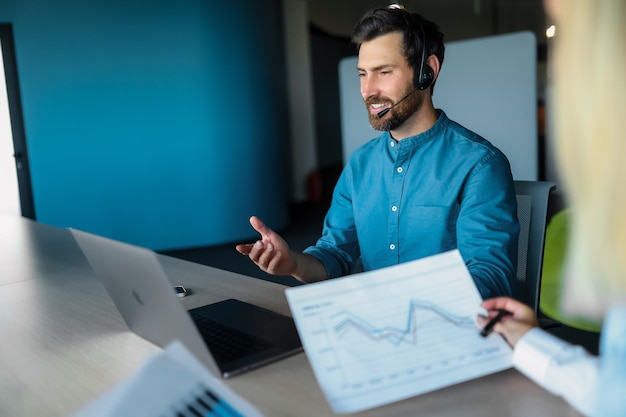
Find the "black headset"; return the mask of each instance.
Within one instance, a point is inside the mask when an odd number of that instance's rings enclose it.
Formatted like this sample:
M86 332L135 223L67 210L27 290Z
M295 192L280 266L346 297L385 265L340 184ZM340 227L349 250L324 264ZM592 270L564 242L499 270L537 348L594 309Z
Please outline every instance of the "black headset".
M423 24L423 22L419 22L420 27L422 32L423 39L422 44L422 53L419 71L414 71L414 87L420 90L424 90L428 88L432 83L434 79L434 70L428 65L425 62L427 58L427 40Z

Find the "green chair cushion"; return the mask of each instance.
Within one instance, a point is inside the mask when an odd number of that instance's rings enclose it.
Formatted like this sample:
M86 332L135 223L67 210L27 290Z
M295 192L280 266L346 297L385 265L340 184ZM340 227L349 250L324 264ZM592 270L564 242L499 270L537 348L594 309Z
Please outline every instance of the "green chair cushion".
M551 219L546 229L540 296L540 310L548 317L571 327L583 330L595 332L599 332L601 328L601 323L597 321L569 315L565 314L561 309L562 283L562 266L566 255L569 230L569 209L564 209L555 214Z

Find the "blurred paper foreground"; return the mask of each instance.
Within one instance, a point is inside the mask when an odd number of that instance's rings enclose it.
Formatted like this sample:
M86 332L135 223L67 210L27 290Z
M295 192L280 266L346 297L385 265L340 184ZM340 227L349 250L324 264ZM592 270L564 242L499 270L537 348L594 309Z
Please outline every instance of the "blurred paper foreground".
M196 358L179 342L175 341L164 350L148 358L132 376L76 414L74 417L162 416L188 415L192 408L200 415L232 417L262 417L261 413L235 393L220 380L212 376Z

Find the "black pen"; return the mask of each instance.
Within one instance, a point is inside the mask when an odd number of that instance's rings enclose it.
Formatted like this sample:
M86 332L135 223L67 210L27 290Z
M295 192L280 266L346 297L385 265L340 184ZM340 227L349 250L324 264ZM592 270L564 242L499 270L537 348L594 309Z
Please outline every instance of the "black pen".
M498 310L498 311L497 315L492 318L480 332L481 337L486 337L490 334L492 333L494 327L504 316L513 314L508 311L503 309Z

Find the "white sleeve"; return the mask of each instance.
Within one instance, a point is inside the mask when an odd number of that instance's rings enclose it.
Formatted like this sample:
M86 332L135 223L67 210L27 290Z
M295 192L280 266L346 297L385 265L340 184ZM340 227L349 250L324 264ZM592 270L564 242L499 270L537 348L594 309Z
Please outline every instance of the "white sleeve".
M584 348L570 344L536 327L524 335L516 344L513 355L514 366L521 372L553 394L561 396L575 408L586 415L591 415L596 408L597 389L600 371L600 363L599 358L588 353Z

